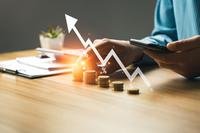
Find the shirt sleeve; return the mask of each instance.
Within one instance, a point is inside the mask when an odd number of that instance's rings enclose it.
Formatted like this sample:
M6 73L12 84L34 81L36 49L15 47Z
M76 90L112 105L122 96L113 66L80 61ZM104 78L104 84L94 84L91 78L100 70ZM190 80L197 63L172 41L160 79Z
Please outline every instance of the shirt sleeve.
M173 4L172 0L157 0L156 9L155 7L154 24L154 28L152 32L151 36L145 37L142 41L159 45L163 46L172 41L173 41L177 40L177 35L175 19L174 15Z
M166 46L169 42L177 40L177 33L175 20L174 13L173 4L172 0L157 0L154 17L154 28L150 36L143 38L141 41L148 43L152 43L157 45ZM155 62L149 56L145 55L144 55L143 59L136 63L136 65L142 66L146 65L155 64Z

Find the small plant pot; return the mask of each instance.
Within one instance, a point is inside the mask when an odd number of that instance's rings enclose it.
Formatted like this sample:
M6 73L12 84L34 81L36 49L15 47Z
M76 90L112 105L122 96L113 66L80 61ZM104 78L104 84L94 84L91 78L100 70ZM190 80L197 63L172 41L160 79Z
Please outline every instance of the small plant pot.
M43 35L41 35L39 36L41 48L51 49L56 50L61 50L62 49L64 44L65 35L66 34L62 33L57 36L59 37L54 38L50 38Z

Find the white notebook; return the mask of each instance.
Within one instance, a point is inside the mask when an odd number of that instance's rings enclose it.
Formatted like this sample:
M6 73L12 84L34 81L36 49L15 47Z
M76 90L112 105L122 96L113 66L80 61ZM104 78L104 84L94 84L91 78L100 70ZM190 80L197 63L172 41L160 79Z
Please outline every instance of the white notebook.
M49 58L43 58L43 59L38 57L32 56L30 57L28 57L16 58L16 61L21 64L31 66L31 67L35 67L41 69L49 70L51 71L61 69L68 68L73 66L73 64L68 64L60 63L56 62L55 58L53 56Z
M30 56L32 57L27 57L17 58L14 60L1 61L0 64L0 71L17 75L23 76L29 78L34 78L46 76L59 74L64 73L68 73L72 71L72 64L64 64L56 63L54 58L48 58L42 59L38 57Z

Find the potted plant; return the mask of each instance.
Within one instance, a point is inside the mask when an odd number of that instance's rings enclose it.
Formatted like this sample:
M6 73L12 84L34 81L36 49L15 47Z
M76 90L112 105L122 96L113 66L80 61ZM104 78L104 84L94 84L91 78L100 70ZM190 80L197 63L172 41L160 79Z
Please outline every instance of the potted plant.
M43 48L51 49L56 50L61 50L63 47L65 35L63 29L61 27L57 26L55 27L49 27L47 31L48 32L44 32L44 30L40 35L39 37L41 46Z

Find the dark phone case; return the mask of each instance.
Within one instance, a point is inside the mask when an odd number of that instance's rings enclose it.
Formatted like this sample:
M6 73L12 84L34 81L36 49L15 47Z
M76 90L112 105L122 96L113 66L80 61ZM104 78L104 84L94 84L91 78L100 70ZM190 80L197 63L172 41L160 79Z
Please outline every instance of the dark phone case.
M171 52L164 46L162 46L154 44L148 43L144 43L138 40L134 39L130 39L130 44L137 46L142 48L151 50L161 52Z

